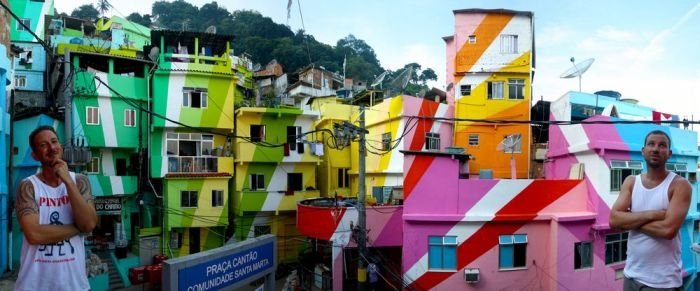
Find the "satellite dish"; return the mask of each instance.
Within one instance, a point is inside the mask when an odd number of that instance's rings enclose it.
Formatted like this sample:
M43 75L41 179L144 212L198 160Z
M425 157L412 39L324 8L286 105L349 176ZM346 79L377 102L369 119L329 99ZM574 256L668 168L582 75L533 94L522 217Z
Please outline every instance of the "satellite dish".
M517 172L514 156L515 150L521 148L522 140L522 136L519 134L512 134L507 136L498 144L497 148L498 151L502 151L506 153L510 152L511 154L510 169L511 167L511 178L516 180Z
M387 71L385 71L382 73L372 82L370 86L371 88L375 88L379 85L381 89L381 84L385 77L386 77L387 73Z
M156 46L153 46L150 50L149 54L148 55L149 59L154 62L158 62L159 57L160 53L160 49Z
M579 77L579 93L581 90L581 78L584 73L590 68L595 59L591 58L585 60L577 64L575 62L575 58L573 57L569 60L572 62L573 66L564 72L559 78L572 78Z
M210 25L212 26L207 27L205 31L205 33L212 34L216 34L217 30L215 26L214 25Z

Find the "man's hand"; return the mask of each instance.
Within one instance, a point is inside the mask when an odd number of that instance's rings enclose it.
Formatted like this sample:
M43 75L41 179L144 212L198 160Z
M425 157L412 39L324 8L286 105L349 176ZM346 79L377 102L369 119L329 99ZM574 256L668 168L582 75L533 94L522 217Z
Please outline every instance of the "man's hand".
M57 176L65 183L73 182L70 176L67 163L61 159L57 159L57 160L53 162L52 167L56 176Z

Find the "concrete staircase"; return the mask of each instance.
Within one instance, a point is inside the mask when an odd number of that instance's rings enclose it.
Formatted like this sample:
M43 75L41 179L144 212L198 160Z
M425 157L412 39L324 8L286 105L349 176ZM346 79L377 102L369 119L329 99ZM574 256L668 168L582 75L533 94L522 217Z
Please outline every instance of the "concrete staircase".
M96 253L100 258L103 263L107 263L109 272L109 290L120 290L125 288L118 271L110 255L110 251L98 251L94 253Z

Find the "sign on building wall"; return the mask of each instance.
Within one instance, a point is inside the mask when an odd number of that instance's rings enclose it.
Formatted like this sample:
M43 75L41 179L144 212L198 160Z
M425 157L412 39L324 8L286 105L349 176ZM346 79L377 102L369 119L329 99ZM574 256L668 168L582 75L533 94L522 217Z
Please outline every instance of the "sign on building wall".
M163 290L184 290L189 291L212 290L234 290L245 286L255 280L266 277L266 290L274 290L274 274L277 264L276 257L276 238L272 235L266 235L256 238L250 239L240 243L227 245L219 248L170 260L164 261Z
M117 197L110 197L106 198L98 197L94 200L96 212L99 214L117 214L117 215L121 213L122 207L121 199Z

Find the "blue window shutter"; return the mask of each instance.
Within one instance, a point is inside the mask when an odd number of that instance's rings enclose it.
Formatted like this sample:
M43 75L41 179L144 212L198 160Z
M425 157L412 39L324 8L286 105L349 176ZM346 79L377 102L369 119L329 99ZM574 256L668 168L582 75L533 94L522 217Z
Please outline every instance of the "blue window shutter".
M443 268L446 269L457 269L457 263L456 246L452 245L448 246L444 246Z
M429 246L429 269L442 269L442 246L431 246L433 245Z
M499 267L502 268L513 268L513 262L514 250L512 245L501 245L499 248Z

